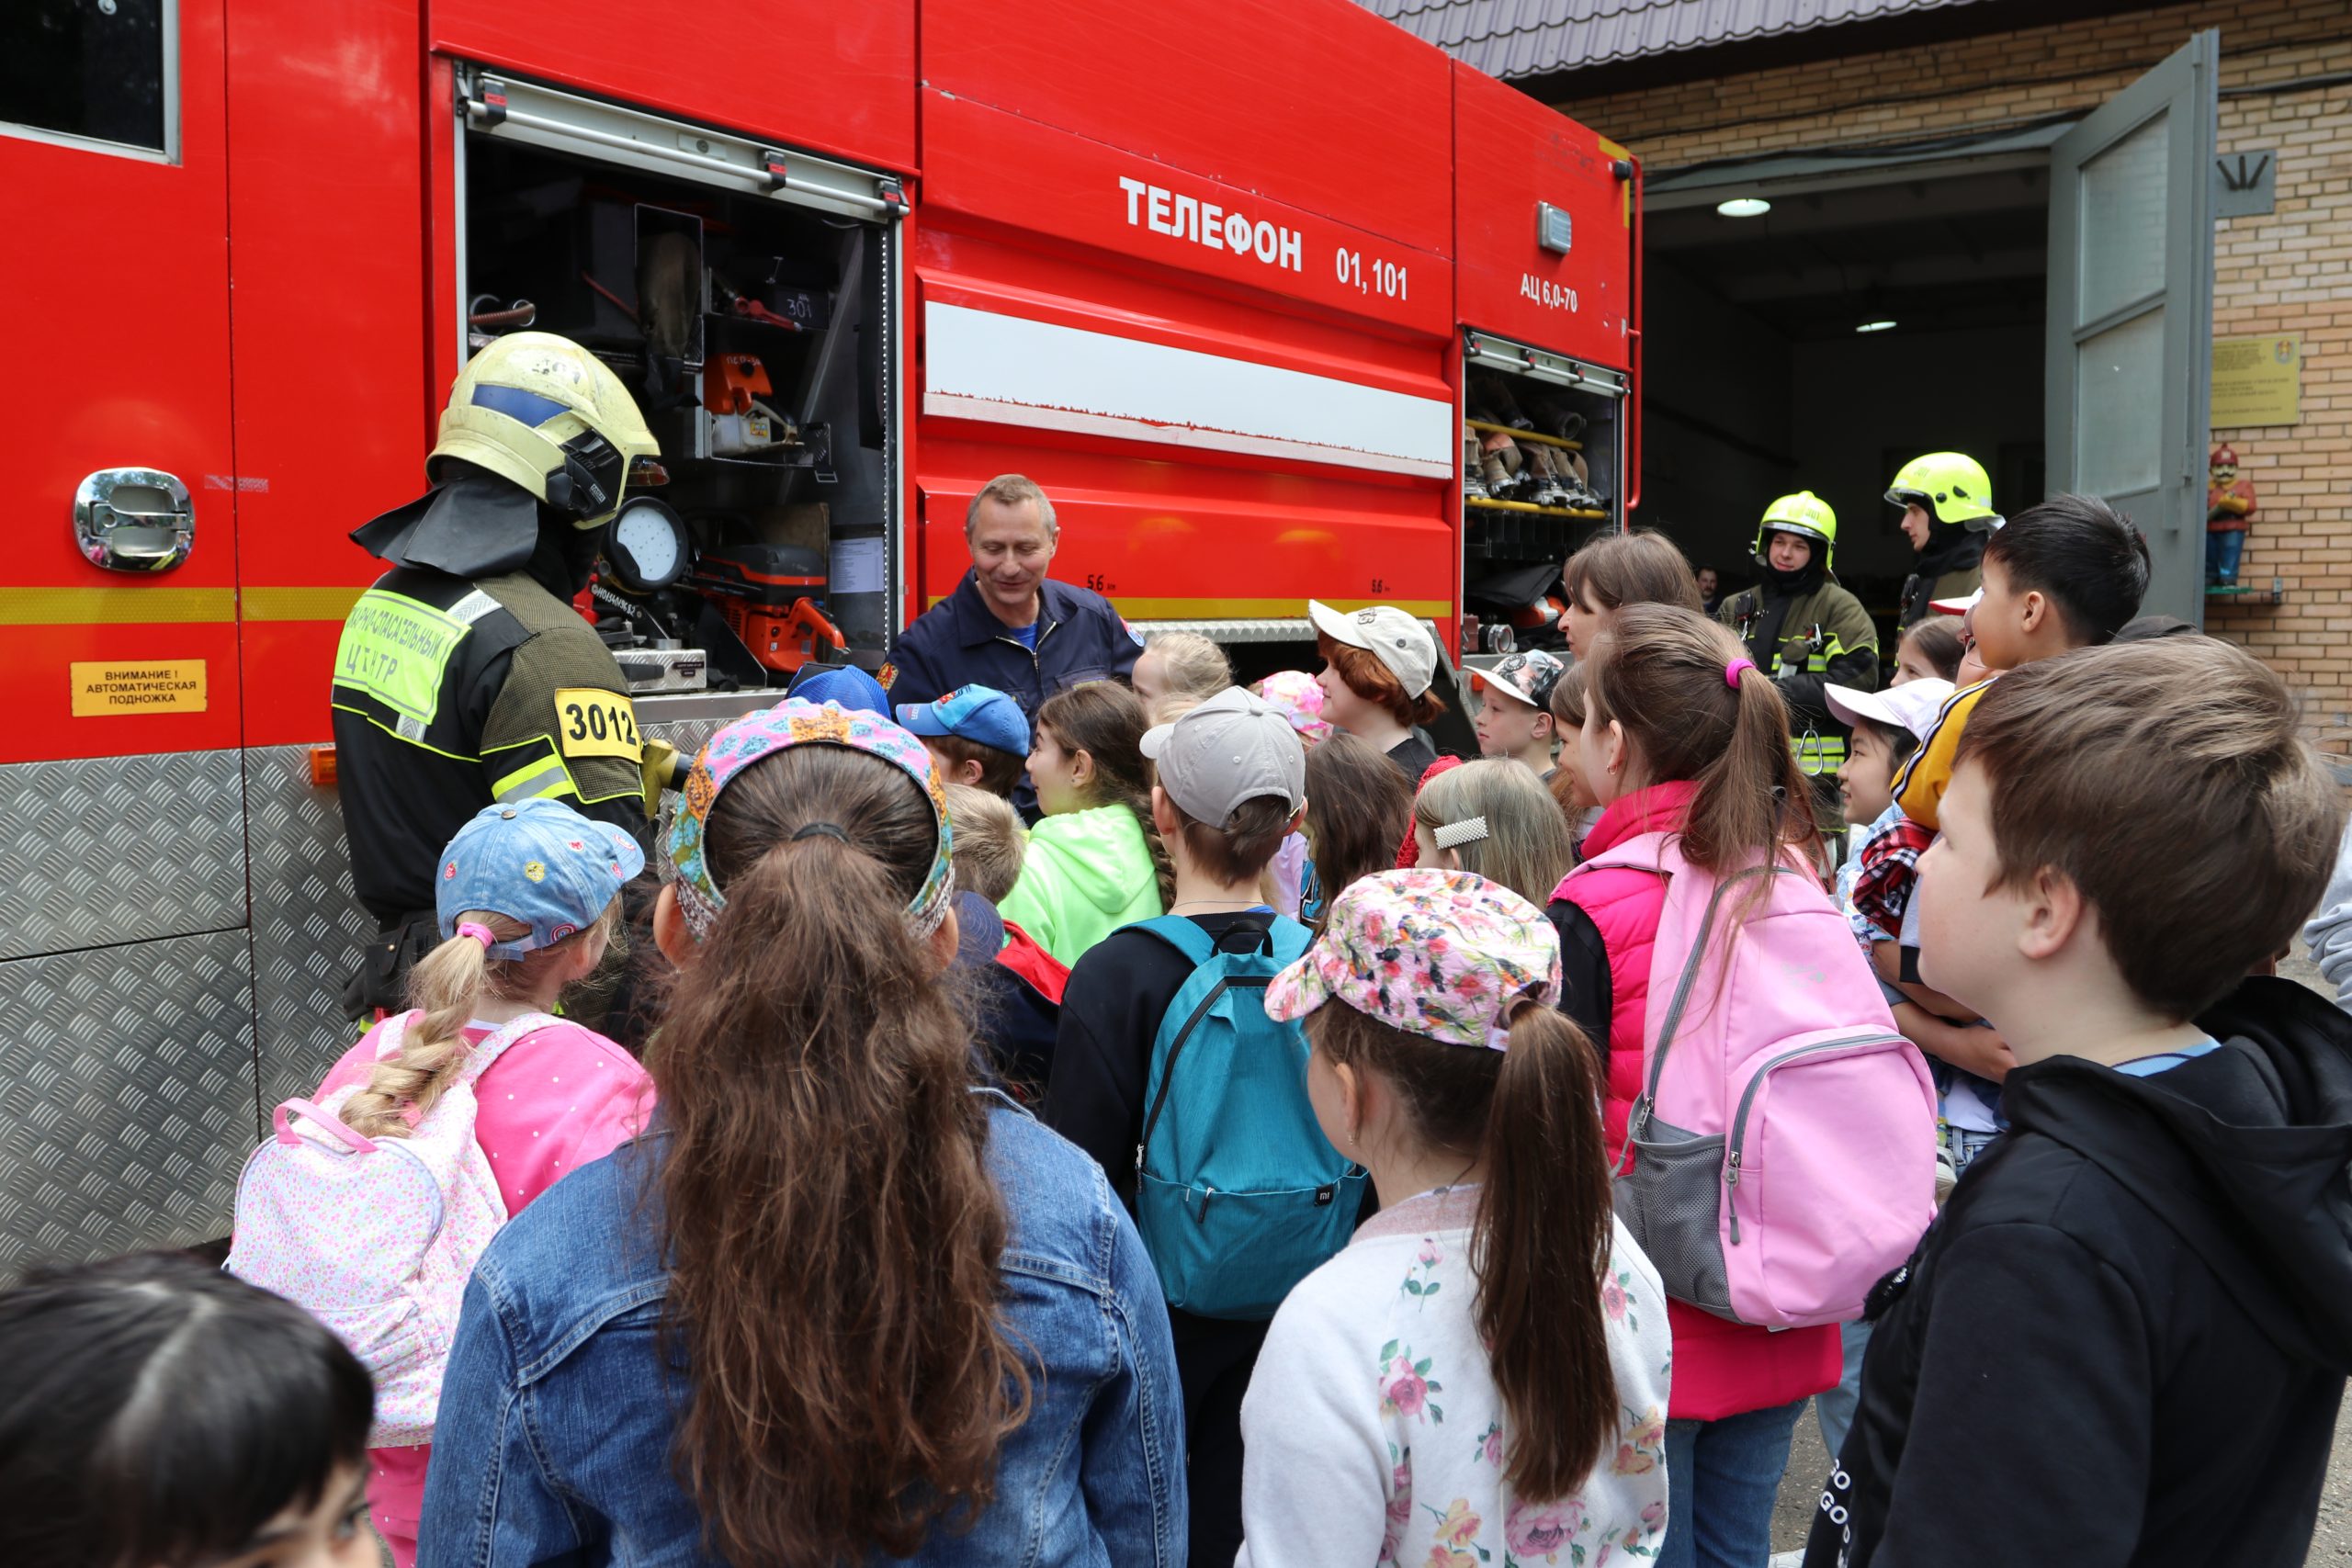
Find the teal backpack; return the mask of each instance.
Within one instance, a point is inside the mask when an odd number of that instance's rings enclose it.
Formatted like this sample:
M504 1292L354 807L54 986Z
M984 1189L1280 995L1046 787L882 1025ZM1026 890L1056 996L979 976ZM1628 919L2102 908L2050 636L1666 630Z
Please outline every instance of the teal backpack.
M1308 1046L1299 1024L1267 1019L1263 991L1277 972L1305 953L1312 936L1300 923L1279 916L1249 951L1227 951L1190 919L1165 916L1136 925L1174 947L1195 966L1163 1017L1153 1044L1136 1162L1136 1222L1170 1306L1202 1316L1245 1320L1269 1319L1292 1287L1346 1244L1357 1223L1367 1175L1334 1150L1318 1127L1305 1088Z

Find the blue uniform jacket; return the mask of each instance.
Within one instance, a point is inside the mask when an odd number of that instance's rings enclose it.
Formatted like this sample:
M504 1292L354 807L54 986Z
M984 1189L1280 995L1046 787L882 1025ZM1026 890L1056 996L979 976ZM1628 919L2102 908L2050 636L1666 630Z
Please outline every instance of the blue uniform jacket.
M1072 685L1128 676L1141 648L1141 637L1131 631L1108 600L1091 591L1047 578L1040 582L1041 608L1034 655L988 607L968 572L953 594L922 615L896 642L885 682L893 705L926 702L965 684L981 683L1008 694L1031 720L1046 698Z

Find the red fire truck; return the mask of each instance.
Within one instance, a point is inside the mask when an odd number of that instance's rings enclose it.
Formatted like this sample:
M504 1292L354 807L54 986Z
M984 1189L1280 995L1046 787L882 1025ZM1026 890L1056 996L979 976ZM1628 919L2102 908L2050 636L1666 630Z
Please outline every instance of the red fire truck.
M0 177L19 231L1 267L18 303L0 491L14 520L0 590L12 719L1 736L0 1274L33 1259L218 1235L262 1109L309 1089L350 1037L336 1000L368 924L350 897L328 741L327 672L344 614L379 569L345 535L417 490L441 394L474 346L523 324L579 338L645 393L668 480L628 522L632 570L598 589L648 730L689 745L785 678L794 613L762 585L792 583L867 665L964 571L963 509L989 476L1025 471L1055 497L1063 530L1056 573L1109 594L1137 627L1182 624L1298 664L1305 601L1404 605L1460 650L1467 629L1539 595L1567 549L1638 501L1639 174L1623 150L1341 0L872 0L669 6L594 0L21 0L6 27L17 85L0 99Z

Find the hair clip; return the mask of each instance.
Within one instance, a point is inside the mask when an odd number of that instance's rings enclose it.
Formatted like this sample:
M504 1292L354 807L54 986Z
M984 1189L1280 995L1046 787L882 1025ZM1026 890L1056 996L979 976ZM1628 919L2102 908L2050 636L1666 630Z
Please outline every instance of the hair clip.
M1432 839L1437 848L1449 849L1464 843L1487 840L1489 836L1487 819L1482 814L1461 821L1440 826L1433 830Z

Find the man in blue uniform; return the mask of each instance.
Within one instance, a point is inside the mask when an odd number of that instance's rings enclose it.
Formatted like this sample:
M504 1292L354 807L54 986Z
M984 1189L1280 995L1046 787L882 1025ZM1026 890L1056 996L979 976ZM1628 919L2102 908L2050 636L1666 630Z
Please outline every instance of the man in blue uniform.
M1019 474L994 478L975 495L967 513L967 538L974 570L949 597L931 608L899 639L881 676L893 704L924 703L963 685L984 684L1009 694L1031 721L1046 698L1075 684L1129 676L1142 645L1108 600L1091 590L1054 581L1047 574L1058 540L1053 504L1037 485ZM1035 817L1034 798L1024 780L1013 797L1025 817Z

